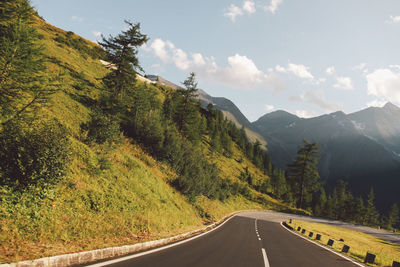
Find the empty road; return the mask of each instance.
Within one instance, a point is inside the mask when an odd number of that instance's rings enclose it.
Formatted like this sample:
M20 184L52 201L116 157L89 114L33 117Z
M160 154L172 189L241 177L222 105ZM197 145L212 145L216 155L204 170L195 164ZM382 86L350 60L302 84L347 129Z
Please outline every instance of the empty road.
M139 256L134 255L111 261L98 263L90 266L96 267L103 266L147 266L155 267L160 266L167 267L190 266L214 266L218 267L227 266L231 267L238 266L261 266L282 267L291 266L304 267L359 266L290 232L281 226L279 213L259 212L246 212L235 216L217 229L190 241L155 252Z

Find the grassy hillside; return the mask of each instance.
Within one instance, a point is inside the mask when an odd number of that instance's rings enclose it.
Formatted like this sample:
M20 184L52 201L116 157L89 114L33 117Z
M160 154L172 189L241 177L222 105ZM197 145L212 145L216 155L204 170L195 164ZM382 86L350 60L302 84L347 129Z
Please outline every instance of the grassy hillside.
M169 183L178 175L165 164L157 161L128 139L122 136L117 141L100 145L84 143L86 132L79 126L90 119L91 107L100 94L101 79L109 70L99 61L105 53L95 44L87 41L71 32L67 32L50 25L38 17L35 22L47 60L48 72L62 77L61 90L54 94L49 105L42 109L38 115L41 121L55 118L66 127L71 145L71 157L68 173L64 179L53 187L45 188L32 186L22 191L18 191L6 186L0 186L0 263L16 261L85 250L132 243L169 236L195 229L212 220L216 220L233 211L242 209L289 208L264 194L257 192L239 179L245 166L256 182L270 179L246 159L245 155L235 146L233 156L227 158L222 154L212 152L207 141L202 144L204 151L210 162L216 162L222 178L241 183L249 189L246 196L240 194L230 197L223 202L200 196L192 203ZM158 92L159 99L164 100L164 93L171 91L168 87L148 84L148 87Z

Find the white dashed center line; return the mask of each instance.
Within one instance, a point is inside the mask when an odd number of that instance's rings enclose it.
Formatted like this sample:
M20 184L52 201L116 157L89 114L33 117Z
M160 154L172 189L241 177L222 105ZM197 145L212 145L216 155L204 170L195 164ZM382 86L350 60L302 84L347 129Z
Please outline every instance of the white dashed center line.
M264 261L265 267L270 267L268 259L266 252L267 251L263 248L261 249L262 251L262 253ZM255 219L255 231L259 241L261 241L261 239L258 232L257 223L257 219Z

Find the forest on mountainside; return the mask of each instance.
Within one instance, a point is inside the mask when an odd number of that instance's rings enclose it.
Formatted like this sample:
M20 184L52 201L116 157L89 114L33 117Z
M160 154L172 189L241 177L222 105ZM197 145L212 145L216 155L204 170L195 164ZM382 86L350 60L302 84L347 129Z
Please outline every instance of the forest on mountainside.
M127 29L116 36L103 39L99 46L90 43L70 32L65 32L50 26L40 19L27 0L8 0L0 2L0 92L0 242L0 253L2 260L27 258L38 245L57 244L58 250L66 244L73 244L71 250L106 246L159 237L178 227L182 231L214 220L231 211L246 208L265 208L323 216L372 225L384 225L389 228L398 227L398 208L394 206L387 217L380 217L374 205L373 190L365 208L362 198L353 198L344 183L339 183L332 196L326 196L315 168L318 154L317 145L305 142L287 173L273 167L268 152L261 148L260 142L250 143L243 128L238 128L210 104L204 109L196 99L197 85L195 73L190 73L178 89L144 83L137 80L137 74L142 71L137 55L139 46L147 41L148 37L140 31L140 24L127 21ZM109 69L101 65L100 59L110 62ZM104 241L95 240L97 234L104 234ZM167 210L170 216L166 219L160 219ZM237 171L235 175L226 175L233 170ZM222 160L230 165L220 164Z

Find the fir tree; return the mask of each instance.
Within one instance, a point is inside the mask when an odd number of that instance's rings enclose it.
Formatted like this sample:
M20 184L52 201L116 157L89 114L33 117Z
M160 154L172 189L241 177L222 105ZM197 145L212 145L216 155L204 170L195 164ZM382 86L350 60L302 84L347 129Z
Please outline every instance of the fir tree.
M399 227L399 221L400 223L399 216L399 209L396 203L391 206L387 219L386 227L389 229L391 229L395 227Z
M375 197L373 188L372 187L368 196L367 203L367 205L365 211L365 223L369 225L378 225L379 221L379 214L375 206Z
M106 60L110 63L109 68L111 71L103 79L108 95L106 99L111 102L107 103L109 109L117 108L123 110L127 104L128 105L131 100L130 96L135 84L137 70L142 70L137 57L138 49L139 47L148 41L148 37L140 32L140 23L134 24L129 21L125 21L128 27L128 29L119 34L115 37L111 36L108 38L102 37L102 42L98 43L107 51L107 56Z
M39 36L32 24L34 23L34 11L27 0L5 0L0 2L0 108L0 123L3 125L24 115L34 115L36 110L44 104L48 102L50 96L54 93L57 88L54 78L50 79L46 74L46 68L44 62L45 57L42 53L42 47L38 44Z
M195 73L192 72L188 77L183 83L186 88L179 88L175 91L177 96L176 101L177 103L175 107L175 119L178 125L179 131L186 137L195 142L200 140L200 134L197 128L201 124L199 109L199 104L194 100L197 95L197 83L195 77Z
M304 145L298 149L296 160L292 164L288 165L288 178L291 184L292 189L295 194L296 199L298 208L305 208L305 205L311 194L318 190L320 185L318 184L319 174L316 166L318 157L318 147L316 143L309 143L304 139Z

